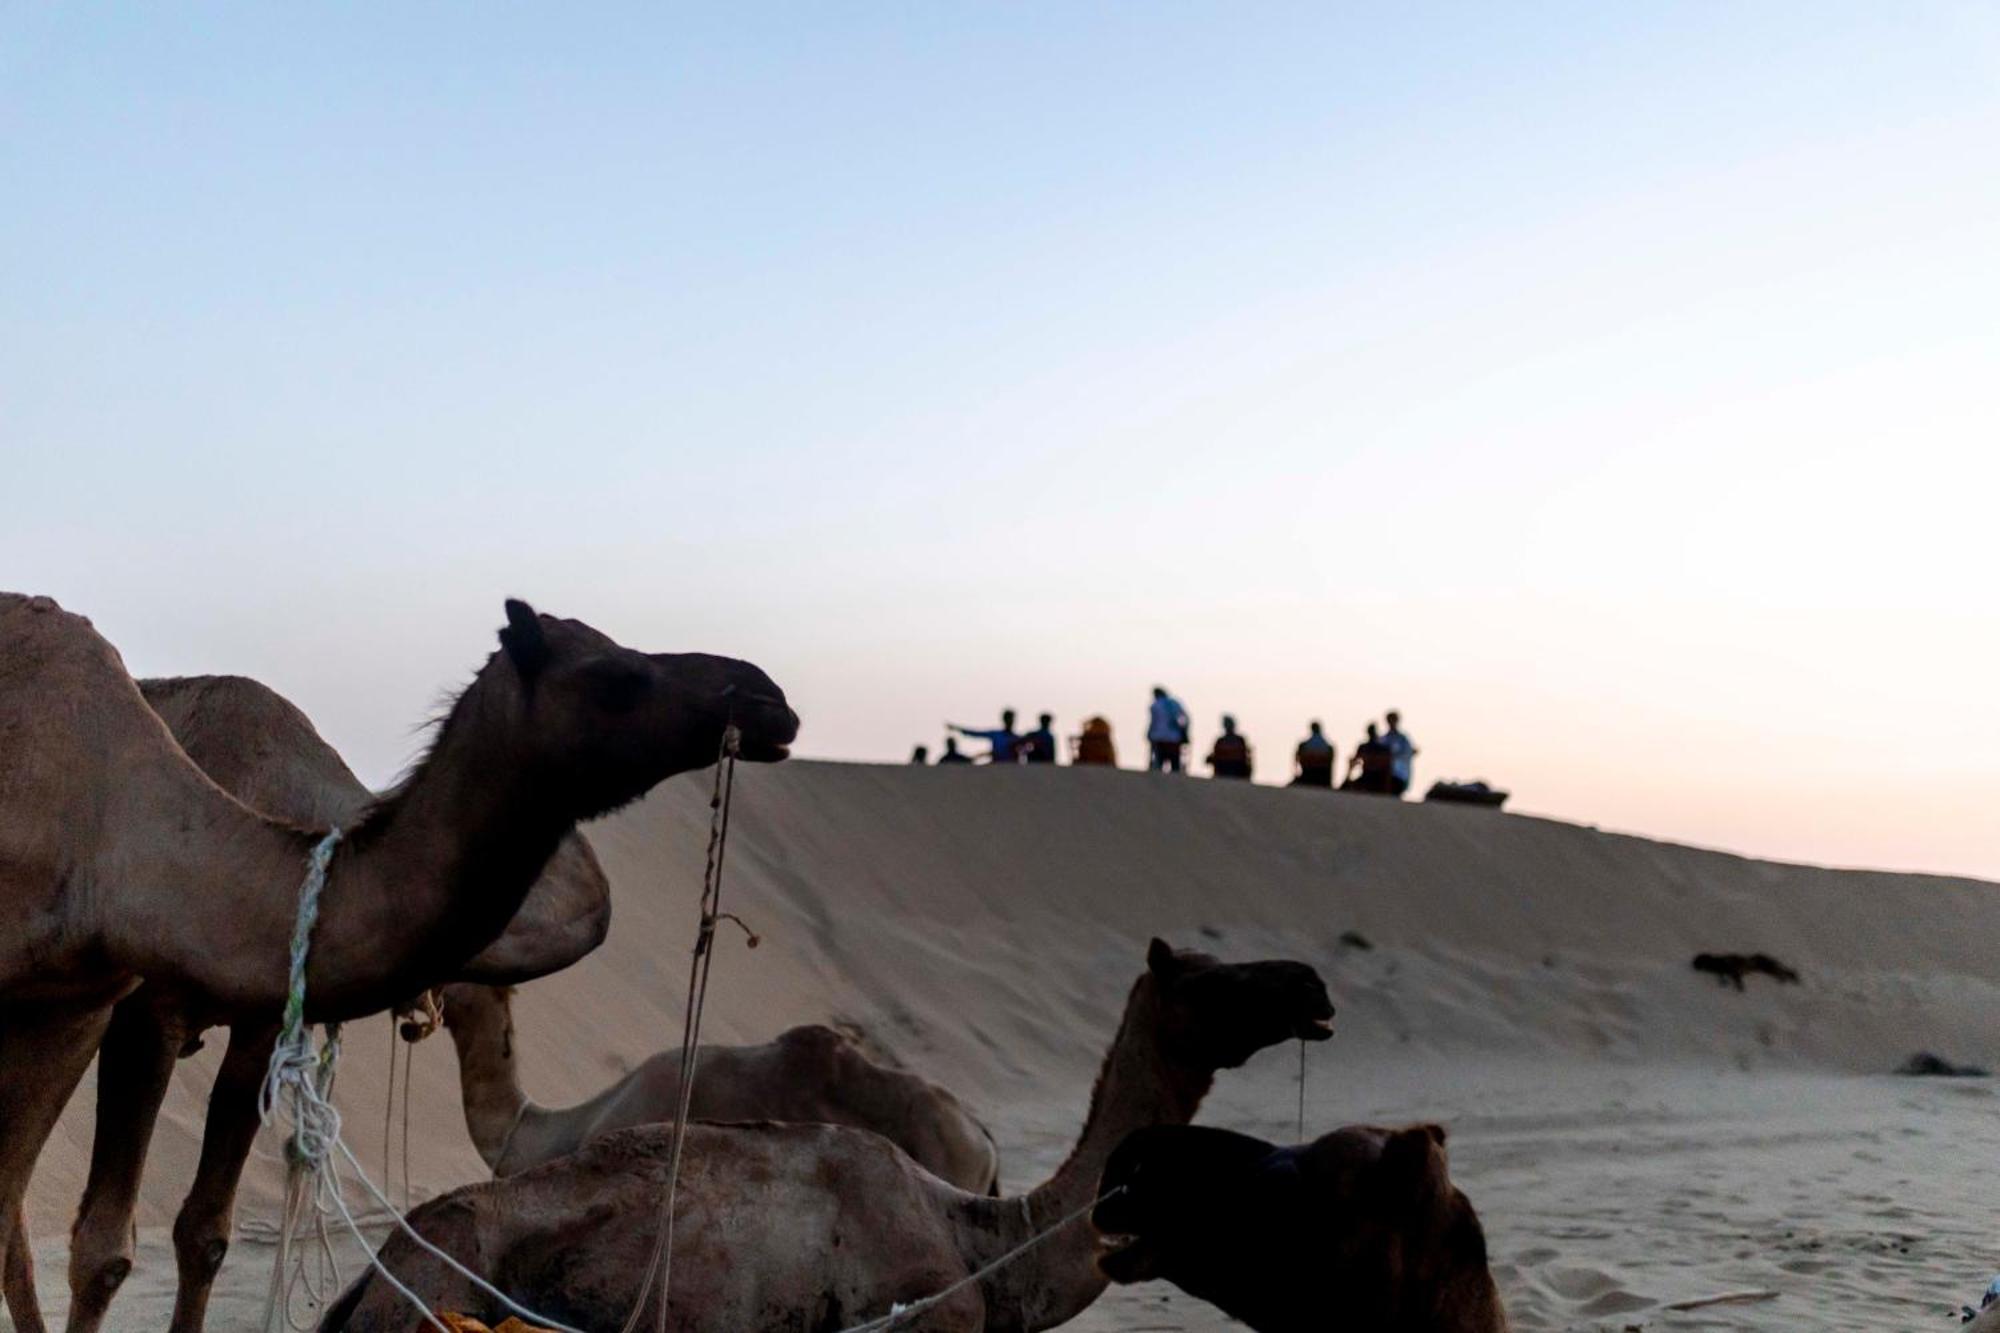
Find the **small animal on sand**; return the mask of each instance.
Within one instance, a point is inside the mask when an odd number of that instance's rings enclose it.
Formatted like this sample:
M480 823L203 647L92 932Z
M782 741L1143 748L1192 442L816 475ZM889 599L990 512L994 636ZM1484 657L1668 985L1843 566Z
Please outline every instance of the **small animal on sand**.
M1469 1201L1449 1180L1443 1127L1427 1124L1398 1129L1352 1125L1293 1148L1209 1126L1161 1126L1138 1130L1121 1144L1108 1162L1092 1221L1104 1238L1098 1267L1118 1284L1164 1279L1263 1333L1323 1333L1327 1329L1393 1330L1399 1333L1506 1333L1508 1320L1490 1271L1483 1229Z
M1760 952L1752 955L1700 953L1693 958L1691 965L1694 970L1714 974L1719 984L1732 985L1739 991L1745 990L1745 977L1752 974L1768 975L1781 984L1798 984L1801 978L1796 971L1767 954Z

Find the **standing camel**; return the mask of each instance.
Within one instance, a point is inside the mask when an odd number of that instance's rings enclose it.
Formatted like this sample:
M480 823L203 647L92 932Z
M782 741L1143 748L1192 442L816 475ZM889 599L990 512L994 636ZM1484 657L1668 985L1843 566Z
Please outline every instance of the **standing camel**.
M1099 1195L1099 1178L1115 1146L1135 1128L1189 1122L1219 1069L1238 1066L1260 1049L1293 1038L1317 1040L1330 1036L1333 1007L1315 970L1299 962L1226 963L1154 941L1099 1076L1081 1139L1053 1177L1024 1197L982 1198L941 1181L879 1135L841 1126L774 1123L690 1126L677 1194L669 1326L678 1333L721 1329L800 1333L842 1329L943 1290L1066 1220L1069 1225L924 1313L918 1326L930 1333L1023 1333L1062 1324L1092 1303L1108 1283L1096 1266L1097 1237L1080 1215ZM614 1330L643 1299L642 1328L657 1320L658 1294L642 1290L669 1152L669 1129L649 1125L602 1136L572 1155L506 1179L455 1190L412 1211L407 1221L433 1243L535 1308L578 1328ZM399 1231L382 1250L383 1264L436 1308L497 1320L488 1297ZM422 1327L422 1317L384 1281L365 1274L329 1311L320 1333L407 1333Z
M188 758L126 672L116 650L85 621L45 598L0 593L0 1265L5 1265L28 1175L53 1124L105 1033L114 1005L146 979L234 1013L278 1012L288 989L288 950L306 858L324 834L259 815L223 792ZM712 763L727 723L738 723L746 760L779 760L798 722L771 679L749 663L698 654L648 655L623 647L583 623L544 616L510 600L501 645L451 706L426 757L396 789L369 805L334 849L306 973L308 1022L355 1018L395 1003L457 968L500 934L573 824L631 801L668 776Z
M134 1215L148 1144L177 1059L198 1047L205 1028L229 1024L229 1051L211 1093L198 1170L173 1229L179 1276L172 1333L199 1333L211 1286L229 1246L236 1187L260 1122L256 1094L277 1038L277 1013L229 1013L169 986L150 982L119 1003L99 1049L97 1113L89 1176L70 1238L68 1333L94 1333L134 1262ZM294 704L257 681L234 675L139 680L140 692L193 762L230 795L263 814L305 827L346 826L366 810L374 796ZM460 969L459 976L511 982L548 974L573 963L600 944L610 924L609 885L586 842L574 832L564 837L503 934ZM44 1333L26 1240L11 1250L5 1281L6 1302L19 1333Z
M849 1125L881 1134L938 1177L961 1188L983 1194L997 1194L998 1153L989 1134L949 1091L912 1074L875 1063L849 1038L823 1025L794 1026L766 1045L700 1047L689 1118L714 1121L779 1120ZM496 1176L506 1177L574 1151L589 1139L620 1128L673 1121L679 1105L681 1052L678 1048L653 1055L605 1090L581 1104L559 1109L539 1106L527 1099L516 1070L510 996L504 988L462 984L443 988L443 1019L457 1050L464 1115L475 1146Z

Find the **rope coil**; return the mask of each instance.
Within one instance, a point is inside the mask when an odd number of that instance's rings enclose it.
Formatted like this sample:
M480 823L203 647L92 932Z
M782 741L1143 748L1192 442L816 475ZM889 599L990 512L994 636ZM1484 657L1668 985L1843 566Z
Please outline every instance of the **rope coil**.
M289 1306L301 1279L286 1280L286 1267L299 1213L309 1206L315 1215L315 1233L327 1262L332 1258L325 1225L329 1215L337 1215L367 1254L371 1266L418 1310L427 1325L444 1333L452 1330L384 1265L345 1202L340 1163L343 1159L370 1195L415 1242L519 1317L555 1333L582 1332L522 1306L417 1233L370 1178L341 1137L341 1118L330 1097L340 1051L340 1025L327 1023L324 1043L315 1051L304 1016L306 962L332 855L343 835L337 827L316 843L308 857L290 949L288 987L280 1031L259 1097L260 1117L268 1125L282 1104L293 1131L287 1145L288 1173L287 1199L279 1227L279 1247L266 1312L266 1333L278 1333L281 1324L296 1328ZM303 1283L314 1294L314 1283Z

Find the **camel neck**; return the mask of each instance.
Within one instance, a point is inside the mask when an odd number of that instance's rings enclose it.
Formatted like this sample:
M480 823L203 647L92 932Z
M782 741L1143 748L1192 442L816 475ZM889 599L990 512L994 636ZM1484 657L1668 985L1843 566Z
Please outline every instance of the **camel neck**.
M969 1259L981 1265L1093 1203L1111 1151L1133 1130L1149 1125L1189 1123L1212 1082L1212 1074L1174 1064L1161 1048L1158 985L1149 973L1133 987L1119 1031L1104 1061L1082 1133L1067 1159L1048 1180L1025 1196L994 1200L967 1200ZM1073 1318L1099 1296L1108 1282L1096 1269L1096 1237L1086 1218L1077 1218L991 1278L987 1284L988 1329L1034 1330L1052 1327Z
M520 702L517 691L481 677L464 693L443 725L432 752L404 784L377 803L336 851L308 964L308 1016L326 1020L367 1013L415 993L449 972L501 933L571 824L508 744Z
M462 1105L469 1134L487 1166L499 1175L512 1140L539 1111L526 1096L519 1079L514 1052L514 1036L510 1002L504 990L484 986L460 985L451 987L446 999L445 1021L458 1058Z

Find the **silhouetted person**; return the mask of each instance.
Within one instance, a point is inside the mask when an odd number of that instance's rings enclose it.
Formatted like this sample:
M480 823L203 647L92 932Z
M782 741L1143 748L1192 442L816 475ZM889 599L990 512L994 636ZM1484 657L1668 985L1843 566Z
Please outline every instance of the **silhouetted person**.
M1388 748L1381 738L1376 724L1370 721L1366 728L1366 737L1357 747L1350 760L1347 779L1343 784L1344 789L1386 794L1390 789L1392 757Z
M1092 716L1085 721L1079 734L1071 739L1073 765L1080 766L1116 766L1116 756L1110 723L1103 716Z
M956 739L948 737L945 742L944 749L937 762L938 766L949 765L960 765L973 763L971 758L960 751Z
M928 764L928 747L920 744L914 747L910 760L910 764L919 766Z
M1309 735L1295 749L1296 775L1291 785L1305 787L1332 788L1335 751L1333 744L1324 736L1322 723L1316 720L1309 723Z
M1020 761L1021 736L1015 730L1016 712L1010 708L1001 713L1002 726L997 729L978 729L947 723L948 729L970 739L983 740L991 744L989 762L998 765L1014 764Z
M1150 748L1149 771L1183 773L1183 751L1189 736L1189 720L1183 706L1162 687L1155 686L1153 692L1148 728L1148 739Z
M1387 748L1390 758L1389 782L1385 789L1390 794L1400 796L1409 789L1413 775L1413 760L1418 751L1411 741L1400 729L1400 714L1392 709L1385 716L1387 731L1382 737L1382 744Z
M1055 764L1057 760L1057 744L1052 729L1053 715L1045 712L1039 715L1037 728L1022 737L1021 750L1024 761L1029 764Z
M1233 716L1225 715L1222 719L1223 732L1214 743L1207 761L1215 778L1248 779L1252 776L1253 753L1246 739L1237 730L1237 724Z

